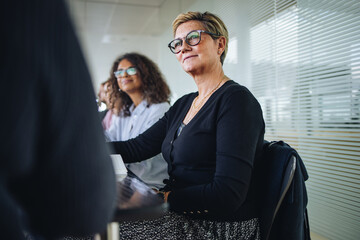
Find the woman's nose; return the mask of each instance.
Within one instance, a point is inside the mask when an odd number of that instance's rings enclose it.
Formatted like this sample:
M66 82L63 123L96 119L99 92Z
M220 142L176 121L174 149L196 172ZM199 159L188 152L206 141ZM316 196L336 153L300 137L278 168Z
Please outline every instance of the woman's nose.
M128 75L127 70L125 70L121 76L122 77L127 77Z
M187 44L189 43L185 42L187 41L183 41L183 43L181 47L181 50L180 50L182 53L186 51L191 50L191 46Z

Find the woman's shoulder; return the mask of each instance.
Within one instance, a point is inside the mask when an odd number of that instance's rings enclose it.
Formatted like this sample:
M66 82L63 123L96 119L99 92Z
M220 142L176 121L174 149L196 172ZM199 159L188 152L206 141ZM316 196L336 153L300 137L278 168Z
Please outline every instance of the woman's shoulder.
M225 90L224 92L229 94L235 92L248 92L250 93L249 89L246 87L238 83L233 80L229 80L224 84L225 86Z
M253 103L258 105L259 104L256 98L251 92L248 88L232 80L229 80L224 87L223 93L221 94L225 104L229 102L233 104L236 104L240 102Z
M255 98L254 96L248 88L238 83L233 80L228 80L230 81L227 81L224 87L223 94L226 96L234 96L239 95Z
M197 92L191 92L193 93L189 93L185 95L184 95L178 99L177 99L173 105L173 107L180 106L178 105L182 106L190 101L191 101L197 96Z
M168 107L171 105L167 102L163 102L159 103L154 103L149 106L150 107L157 108Z
M160 111L164 112L168 110L170 108L170 104L167 102L164 102L160 103L154 103L150 105L148 105L148 108L152 111Z

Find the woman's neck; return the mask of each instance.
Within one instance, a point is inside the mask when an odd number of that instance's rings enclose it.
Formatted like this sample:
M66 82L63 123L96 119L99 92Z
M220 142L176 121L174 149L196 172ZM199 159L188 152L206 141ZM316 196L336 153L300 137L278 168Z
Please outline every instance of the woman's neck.
M193 77L197 86L199 94L199 99L201 99L207 95L216 88L218 88L222 83L223 82L229 79L229 78L225 76L223 71L222 70L216 74L213 73L209 74L204 74Z
M134 92L130 94L128 94L131 99L133 103L135 108L143 101L144 97L142 92L138 91L137 91L135 92Z
M224 74L220 61L218 61L211 64L207 64L203 66L198 68L191 72L188 72L189 75L192 76L196 84L198 89L199 95L198 95L200 99L205 96L210 92L218 85L220 81L228 80L228 79Z

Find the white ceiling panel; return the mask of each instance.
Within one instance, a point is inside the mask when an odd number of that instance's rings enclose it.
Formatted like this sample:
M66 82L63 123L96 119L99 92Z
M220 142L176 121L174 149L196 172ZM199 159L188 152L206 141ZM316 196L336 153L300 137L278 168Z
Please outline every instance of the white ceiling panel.
M86 3L85 8L85 22L84 20L85 25L81 27L81 29L90 32L104 33L105 32L108 25L112 15L117 6L116 4L107 4L97 3L89 2L91 3Z
M144 29L149 28L157 33L159 32L158 11L159 8L127 5L122 5L114 8L113 11L112 16L108 26L107 33L119 34L123 33L128 34L143 34Z
M181 8L191 5L191 3L197 0L67 0L71 14L74 20L78 32L88 32L105 35L118 35L122 34L127 35L146 35L155 36L162 33L163 30L171 26L171 22L181 10Z
M108 3L114 3L121 4L126 5L124 4L130 5L134 5L151 6L158 7L162 5L166 0L87 0L88 1L84 0L81 1L91 2Z

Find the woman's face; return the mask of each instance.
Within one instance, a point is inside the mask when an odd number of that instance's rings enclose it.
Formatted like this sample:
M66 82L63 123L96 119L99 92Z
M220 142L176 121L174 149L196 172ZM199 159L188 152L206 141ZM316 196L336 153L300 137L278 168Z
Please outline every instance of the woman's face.
M137 73L133 75L129 75L127 71L126 70L132 67L133 67L137 68L131 62L126 59L123 59L118 65L117 71L118 70L125 70L123 74L123 76L118 76L117 78L117 82L120 89L129 95L130 94L137 92L141 92L142 90L142 83L138 69L136 69Z
M184 40L185 36L191 31L196 30L205 30L200 21L192 20L181 24L177 27L175 34L175 38L179 38L183 39L183 44L180 52L176 54L177 59L180 63L185 71L189 73L198 74L212 68L216 64L221 64L220 61L219 47L218 40L214 40L210 35L205 33L201 33L201 40L199 44L195 46L191 46L187 44Z
M99 101L104 102L105 102L106 96L106 90L107 84L105 83L106 84L101 84L100 87L98 95Z

